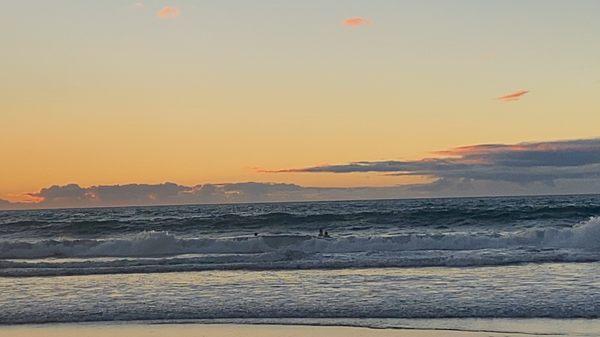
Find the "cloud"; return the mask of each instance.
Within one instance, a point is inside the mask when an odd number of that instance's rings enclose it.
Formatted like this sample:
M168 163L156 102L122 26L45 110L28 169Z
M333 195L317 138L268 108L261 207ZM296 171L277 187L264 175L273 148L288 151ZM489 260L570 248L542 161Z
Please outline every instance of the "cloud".
M343 21L343 25L351 27L357 27L366 25L370 24L370 21L362 17L352 17L344 20Z
M527 90L520 90L515 92L498 97L497 99L505 102L514 101L520 100L521 97L530 92Z
M59 207L64 205L77 206L88 206L92 205L105 206L128 205L159 204L163 204L172 202L176 203L180 201L179 195L189 188L172 183L164 183L151 185L147 184L105 185L95 186L84 188L76 184L70 184L62 186L55 185L48 188L44 188L36 193L30 193L29 195L37 199L37 204L54 207Z
M82 187L75 184L45 188L37 193L31 193L40 198L35 202L19 202L13 203L0 201L0 209L24 209L47 208L127 206L233 203L312 201L391 198L426 196L430 194L426 187L419 185L393 186L387 187L353 187L347 188L305 187L293 184L245 182L242 183L208 184L193 186L184 186L171 183L157 184L138 184Z
M251 182L195 185L187 186L173 183L149 184L104 185L84 187L76 184L58 185L43 188L38 192L26 194L31 198L31 202L10 202L0 199L0 209L157 205L304 201L398 198L474 196L554 194L593 193L600 191L600 138L574 140L509 144L482 144L459 147L436 152L437 157L408 161L362 161L344 164L286 169L266 172L350 174L354 172L369 172L388 175L428 177L430 182L425 183L379 187L350 187L346 188L310 187L284 183L263 183Z
M0 209L43 208L119 206L148 205L170 205L179 204L263 202L316 200L326 200L332 198L344 198L344 189L303 187L294 184L276 183L258 183L254 182L215 184L208 184L192 186L185 186L167 182L160 184L142 184L108 185L82 187L76 184L56 185L41 189L39 192L27 194L35 201L11 203L0 199Z
M163 8L159 10L156 14L158 18L165 19L172 19L177 17L180 15L180 11L178 8L170 6L164 6Z
M512 182L521 184L540 183L551 185L561 179L600 179L600 139L577 140L512 144L486 144L460 147L448 150L436 152L442 158L428 158L412 161L364 161L335 165L330 165L270 171L275 173L279 172L296 173L304 172L311 173L324 173L380 172L391 175L418 176L424 176L436 179L458 179Z
M600 179L592 180L559 180L554 184L534 182L526 186L512 182L508 182L447 177L449 178L439 178L429 183L379 187L352 187L340 188L318 187L306 187L293 184L248 182L244 183L209 184L193 186L183 186L169 183L161 184L138 184L122 185L81 187L77 185L55 186L42 190L59 192L61 198L51 197L45 193L39 193L47 196L36 202L11 202L0 200L0 210L17 209L122 206L135 206L234 203L265 202L281 202L382 199L434 197L454 197L555 194L596 193L600 188ZM99 196L95 193L98 189L106 192ZM79 194L76 190L85 191Z
M71 184L62 186L55 185L43 189L36 193L28 193L27 195L33 199L39 202L45 202L49 204L59 204L64 201L69 201L67 202L78 204L85 200L88 196L86 190L75 184Z

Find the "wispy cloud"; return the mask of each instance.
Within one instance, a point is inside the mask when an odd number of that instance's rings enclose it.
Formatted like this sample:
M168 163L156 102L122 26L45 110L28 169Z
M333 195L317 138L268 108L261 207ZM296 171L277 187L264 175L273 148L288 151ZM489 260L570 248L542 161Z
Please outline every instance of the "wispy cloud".
M520 100L522 96L530 92L527 90L520 90L515 92L498 97L497 99L505 102L514 101Z
M170 6L164 6L163 8L159 10L156 14L158 18L165 19L172 19L177 17L180 15L180 11L178 8Z
M357 27L366 25L370 24L370 21L362 17L353 17L343 20L343 24L346 26L353 27Z
M512 144L485 144L461 147L435 152L443 158L428 158L412 161L363 161L344 164L277 170L271 172L343 173L364 172L376 172L394 175L428 176L437 179L464 179L513 182L523 184L538 182L553 184L556 180L567 179L595 179L600 178L600 139L561 141Z

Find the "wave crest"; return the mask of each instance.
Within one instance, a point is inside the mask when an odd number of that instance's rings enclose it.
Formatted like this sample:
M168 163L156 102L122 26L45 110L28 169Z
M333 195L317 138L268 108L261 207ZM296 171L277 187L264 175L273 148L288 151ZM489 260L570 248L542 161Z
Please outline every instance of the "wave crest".
M303 235L287 235L231 238L227 239L197 238L180 238L167 232L153 231L145 231L124 239L80 239L44 240L35 242L9 241L0 242L0 259L23 259L57 257L145 257L168 256L187 254L225 254L229 253L246 254L266 253L282 250L289 250L307 253L348 253L382 251L449 250L468 250L510 248L512 247L555 248L600 249L600 217L594 217L570 228L529 229L516 232L466 233L455 232L442 234L412 234L378 237L348 237L324 239Z

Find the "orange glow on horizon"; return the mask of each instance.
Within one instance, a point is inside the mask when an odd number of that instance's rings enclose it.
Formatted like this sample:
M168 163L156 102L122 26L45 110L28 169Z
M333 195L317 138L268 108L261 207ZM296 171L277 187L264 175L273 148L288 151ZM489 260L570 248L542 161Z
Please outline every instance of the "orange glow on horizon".
M543 141L597 137L600 123L597 68L600 45L572 37L595 33L595 22L581 21L592 13L583 6L571 6L566 17L555 4L544 7L549 13L536 11L540 5L522 3L519 12L504 2L474 5L470 3L365 2L356 7L341 3L307 2L236 2L235 6L220 1L192 2L133 0L129 2L90 1L74 6L64 2L38 1L35 6L21 1L6 2L0 87L0 200L36 202L30 194L53 185L77 184L81 186L175 183L187 186L210 183L270 182L319 187L389 186L421 182L426 178L390 176L374 173L328 174L270 173L269 169L309 167L365 161L417 160L432 157L431 150L439 155L456 156L486 149L459 145L473 144L518 144L526 140ZM521 20L522 13L529 13L533 20ZM505 22L518 22L515 27L502 27Z

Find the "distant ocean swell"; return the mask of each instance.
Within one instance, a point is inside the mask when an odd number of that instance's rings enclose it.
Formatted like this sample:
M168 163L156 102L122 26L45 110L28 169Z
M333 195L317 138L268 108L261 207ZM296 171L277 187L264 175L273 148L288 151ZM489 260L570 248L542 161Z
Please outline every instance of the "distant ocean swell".
M373 211L346 210L342 206L337 212L313 213L301 214L275 211L255 214L236 213L214 214L184 210L180 213L153 211L141 209L136 213L129 215L108 212L102 213L100 209L96 210L97 216L66 211L45 211L49 213L23 213L8 212L0 213L0 235L30 235L34 237L43 237L67 235L76 236L104 235L122 233L138 233L145 230L150 225L153 230L177 233L186 233L201 230L209 232L243 229L278 228L314 230L324 226L357 226L358 230L373 226L426 227L458 228L462 226L495 226L501 224L508 225L530 221L557 221L566 225L568 220L584 219L600 214L600 206L594 204L588 205L528 206L497 206L477 207L477 205L465 206L460 204L456 206L431 206L407 207L398 210L388 209Z

